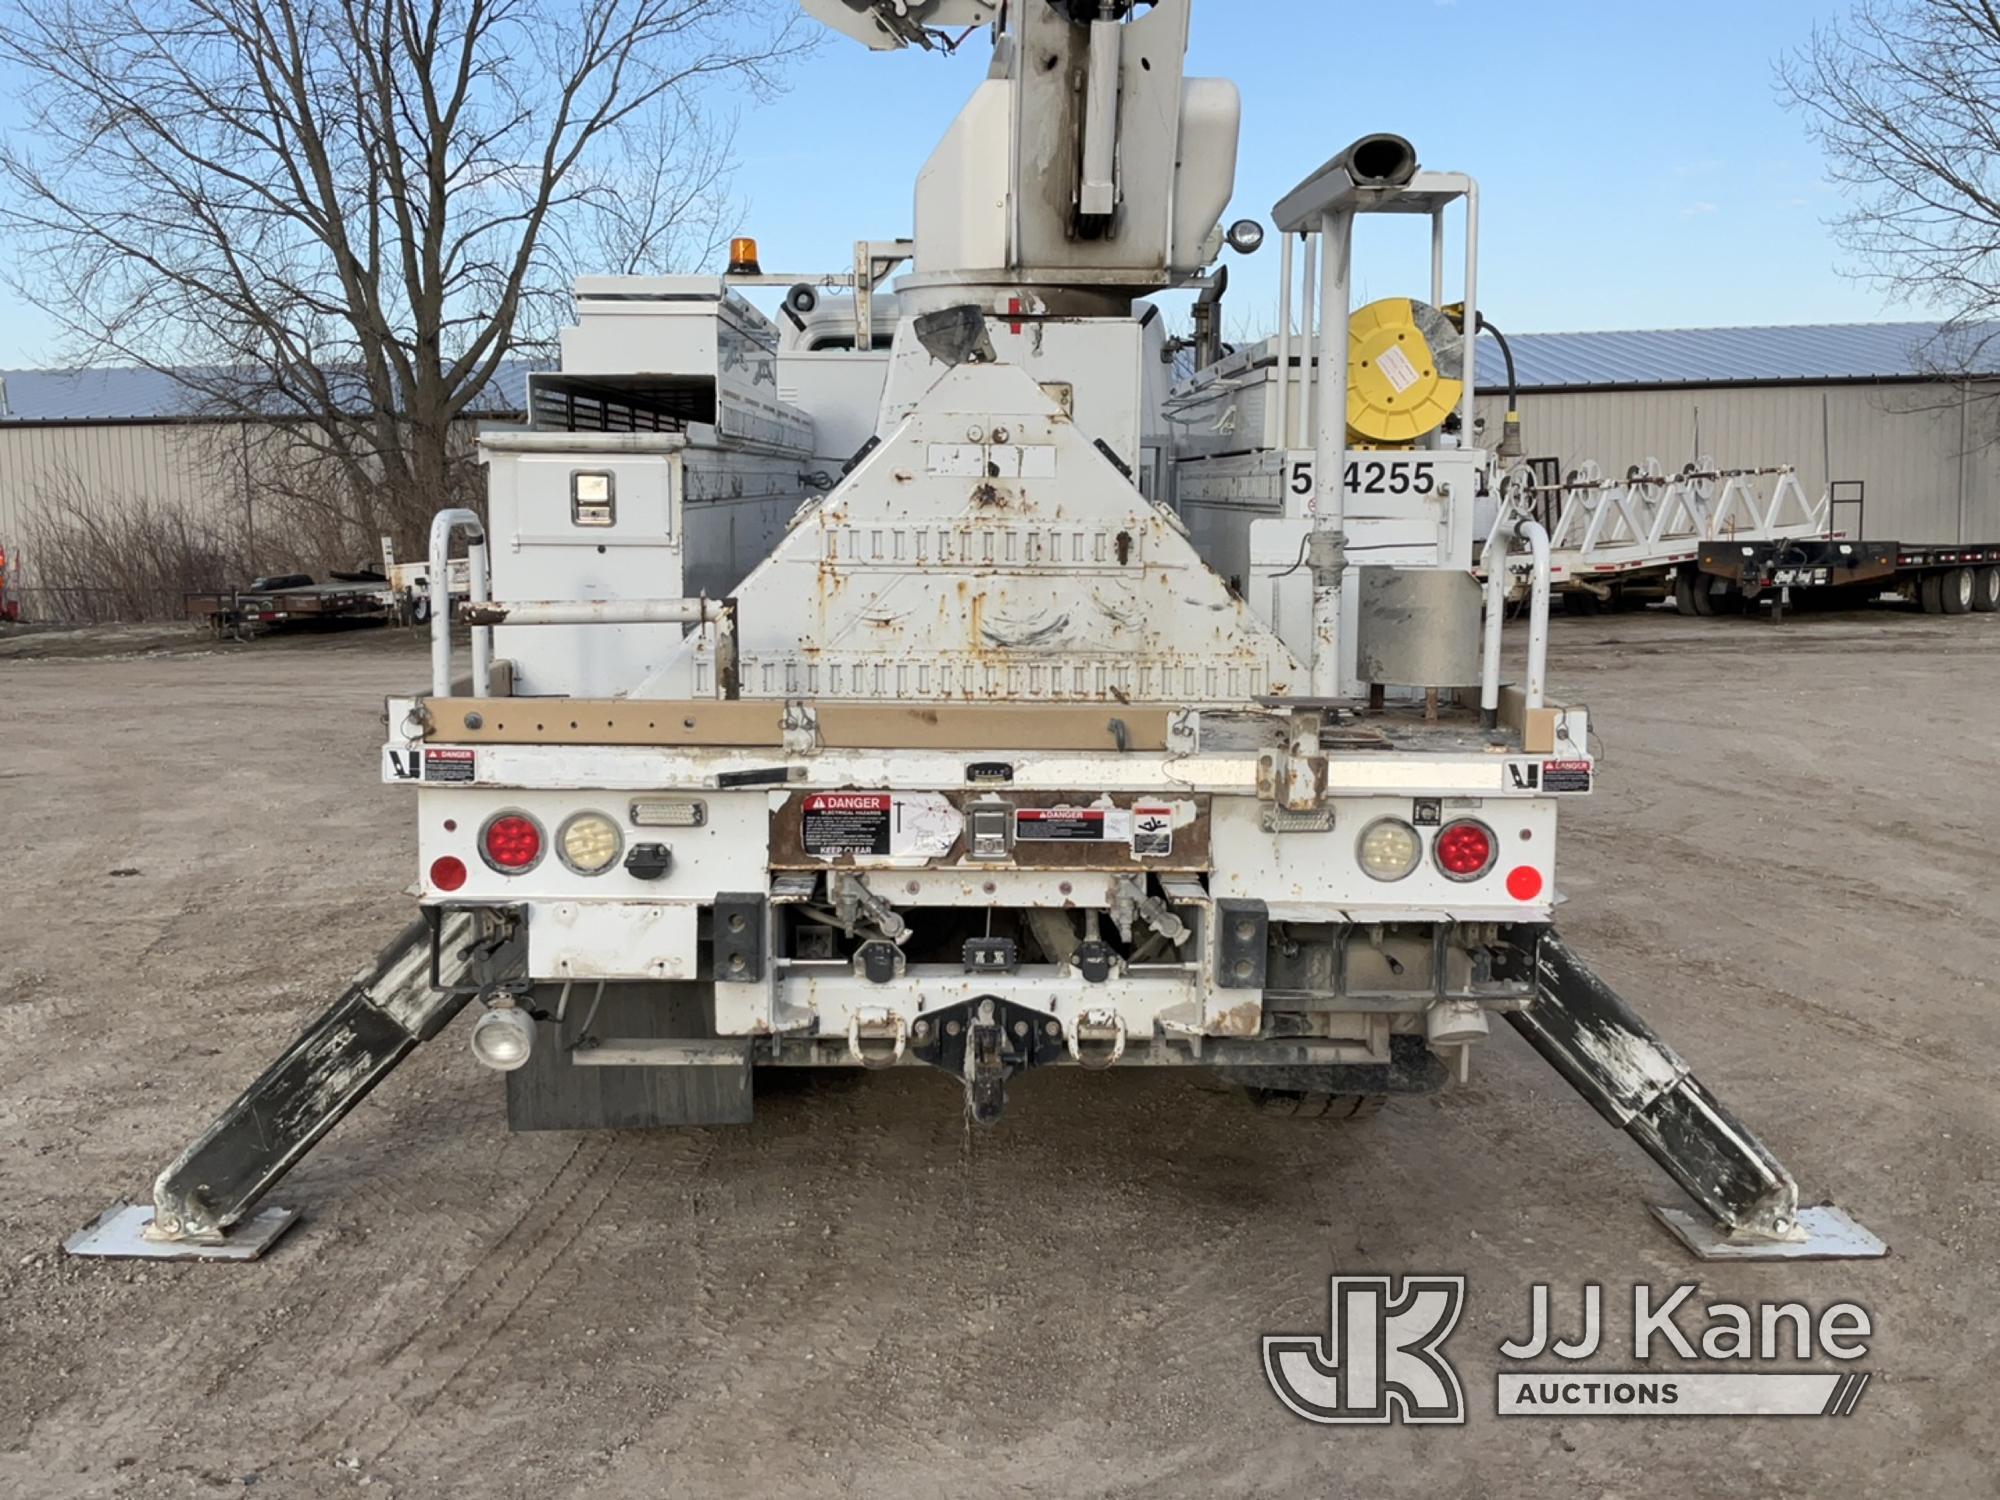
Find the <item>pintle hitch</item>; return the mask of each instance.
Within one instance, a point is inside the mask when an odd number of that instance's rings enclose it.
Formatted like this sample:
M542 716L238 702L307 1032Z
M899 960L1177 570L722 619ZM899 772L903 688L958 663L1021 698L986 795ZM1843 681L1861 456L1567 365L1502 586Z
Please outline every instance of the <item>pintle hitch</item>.
M968 1115L979 1124L997 1123L1006 1105L1006 1081L1014 1073L1060 1061L1069 1055L1062 1025L1051 1016L992 997L983 997L923 1015L911 1027L910 1051L917 1060L959 1078L965 1086Z
M333 1126L421 1043L434 1037L475 994L509 980L519 961L518 941L509 924L488 914L432 911L408 929L155 1179L153 1205L117 1203L64 1243L68 1254L87 1257L230 1260L256 1259L291 1225L297 1211L273 1206L251 1214L256 1204Z
M1536 975L1536 997L1528 1006L1505 1014L1533 1048L1611 1123L1626 1131L1679 1183L1705 1212L1699 1216L1681 1207L1655 1206L1654 1213L1696 1256L1704 1260L1876 1258L1887 1254L1887 1245L1841 1210L1829 1204L1800 1208L1797 1183L1766 1147L1701 1084L1688 1065L1550 929L1528 930L1515 939Z

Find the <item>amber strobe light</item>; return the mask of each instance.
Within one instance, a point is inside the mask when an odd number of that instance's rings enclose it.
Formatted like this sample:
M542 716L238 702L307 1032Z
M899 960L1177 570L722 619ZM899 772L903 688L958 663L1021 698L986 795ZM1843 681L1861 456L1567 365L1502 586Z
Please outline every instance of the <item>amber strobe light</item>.
M759 258L759 248L756 239L751 237L736 237L731 240L730 262L726 274L744 276L757 276L762 274Z

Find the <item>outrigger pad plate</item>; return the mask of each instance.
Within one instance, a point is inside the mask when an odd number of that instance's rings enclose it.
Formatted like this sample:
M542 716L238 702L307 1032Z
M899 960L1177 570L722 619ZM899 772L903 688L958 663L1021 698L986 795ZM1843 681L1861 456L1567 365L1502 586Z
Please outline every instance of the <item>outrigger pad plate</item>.
M1884 1258L1889 1252L1887 1244L1841 1209L1829 1205L1800 1208L1796 1219L1805 1236L1799 1240L1783 1241L1731 1237L1701 1215L1679 1207L1655 1206L1652 1213L1698 1258L1705 1261L1823 1260Z
M134 1258L165 1260L242 1261L258 1259L297 1218L297 1210L281 1207L265 1207L230 1231L225 1239L209 1242L150 1237L146 1232L153 1223L155 1209L149 1204L131 1204L119 1201L64 1242L64 1252L73 1257Z

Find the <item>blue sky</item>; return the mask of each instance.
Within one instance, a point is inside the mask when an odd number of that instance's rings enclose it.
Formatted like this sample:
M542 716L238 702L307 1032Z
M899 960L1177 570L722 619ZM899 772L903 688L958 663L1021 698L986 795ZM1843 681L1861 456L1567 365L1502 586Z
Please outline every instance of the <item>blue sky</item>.
M1197 0L1190 72L1234 77L1244 92L1246 117L1234 216L1262 215L1307 172L1360 132L1387 128L1410 136L1427 166L1472 172L1483 188L1482 306L1503 328L1525 331L1873 320L1914 311L1889 304L1872 285L1843 276L1827 223L1841 205L1799 120L1771 92L1771 61L1844 8L1831 0L1369 0ZM984 69L987 51L976 37L960 56L877 55L834 37L795 70L785 96L743 109L738 138L747 221L770 269L817 271L844 268L854 239L908 233L913 176ZM1387 234L1360 249L1357 293L1368 297L1426 290L1422 240ZM1274 318L1276 246L1233 268L1231 328ZM0 366L33 364L53 351L46 323L0 291Z

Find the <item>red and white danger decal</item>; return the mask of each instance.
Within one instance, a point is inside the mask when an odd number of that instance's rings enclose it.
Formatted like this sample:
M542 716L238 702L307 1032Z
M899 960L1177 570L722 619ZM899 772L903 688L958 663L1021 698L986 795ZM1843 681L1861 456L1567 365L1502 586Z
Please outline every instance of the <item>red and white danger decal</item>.
M804 800L801 816L801 842L804 853L816 858L867 857L888 858L909 857L936 858L948 854L962 833L963 815L946 798L936 793L840 792L810 794Z

